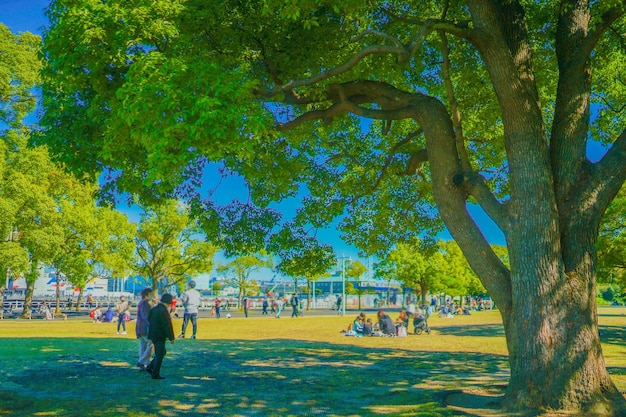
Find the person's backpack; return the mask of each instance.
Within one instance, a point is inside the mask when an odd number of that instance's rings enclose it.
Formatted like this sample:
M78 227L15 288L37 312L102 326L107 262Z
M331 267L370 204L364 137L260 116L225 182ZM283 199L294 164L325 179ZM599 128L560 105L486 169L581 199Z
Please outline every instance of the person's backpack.
M297 299L294 297L292 297L290 301L290 302L292 306L296 306L297 304Z

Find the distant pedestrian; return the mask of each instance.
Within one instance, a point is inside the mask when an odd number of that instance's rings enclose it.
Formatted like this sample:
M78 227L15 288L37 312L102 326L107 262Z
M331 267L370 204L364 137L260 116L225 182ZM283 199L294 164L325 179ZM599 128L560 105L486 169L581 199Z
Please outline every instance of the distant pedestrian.
M160 372L163 359L167 352L165 346L166 340L169 340L174 345L175 339L170 312L172 298L172 294L164 294L161 298L161 302L151 309L149 316L149 338L153 343L155 351L155 356L148 366L146 370L152 374L152 379L164 379Z
M216 298L215 301L214 305L215 311L215 316L216 318L220 318L220 300Z
M278 297L275 302L276 310L275 316L276 318L280 318L281 310L282 312L283 303L282 299L279 297Z
M342 310L341 310L343 299L342 300L342 295L338 295L337 298L336 305L337 309L337 313L338 315L342 315Z
M87 304L89 309L92 309L93 307L94 300L92 295L90 293L87 298Z
M137 366L140 370L146 370L152 357L153 349L152 343L149 338L149 317L152 306L150 304L150 300L153 292L151 288L144 288L141 292L141 300L138 304L137 309L137 315L135 328L136 332L136 336L139 342L139 350Z
M192 334L191 339L196 339L197 325L197 318L201 300L201 296L198 290L195 289L197 283L193 280L189 282L189 289L181 296L181 301L184 307L184 311L182 329L181 334L177 337L181 338L185 338L186 329L189 321L191 321L192 327Z
M408 318L412 318L415 315L416 311L416 306L413 300L409 300L409 302L407 306L406 313L408 317Z
M298 313L299 306L299 302L298 298L297 293L294 293L291 298L290 300L290 304L292 307L292 313L291 317L298 317L299 311Z
M121 334L127 334L126 329L126 315L130 308L129 302L127 301L125 296L121 295L119 300L116 304L115 310L118 315L117 334L120 334L120 328L122 328Z
M245 317L247 318L248 316L248 299L245 295L243 299L242 298L242 303Z
M267 315L268 313L267 309L268 307L268 301L265 297L262 302L262 314Z

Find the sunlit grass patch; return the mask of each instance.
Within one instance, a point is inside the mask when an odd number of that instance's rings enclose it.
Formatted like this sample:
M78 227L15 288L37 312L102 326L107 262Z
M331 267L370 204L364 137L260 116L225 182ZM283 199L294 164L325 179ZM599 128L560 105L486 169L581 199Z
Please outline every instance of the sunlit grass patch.
M167 379L153 382L148 374L135 369L137 344L131 322L126 335L115 335L115 327L79 321L0 321L0 356L4 359L0 372L0 416L53 415L59 417L178 417L200 415L229 416L458 416L462 411L442 404L441 393L461 391L482 401L499 401L508 381L509 372L502 326L497 312L485 312L448 320L431 318L432 334L399 338L363 338L345 337L340 332L351 318L332 316L289 320L261 318L221 320L204 319L199 322L198 340L179 340L169 346L162 371ZM600 315L604 354L609 370L619 389L626 390L626 348L623 342L624 317L620 315ZM181 320L174 320L175 331L180 328Z

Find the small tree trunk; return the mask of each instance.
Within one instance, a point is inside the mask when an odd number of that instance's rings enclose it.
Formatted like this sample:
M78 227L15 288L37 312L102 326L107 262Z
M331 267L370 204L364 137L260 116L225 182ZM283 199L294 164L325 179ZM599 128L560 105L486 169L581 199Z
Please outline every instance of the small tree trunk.
M22 313L20 317L25 319L31 317L32 302L33 298L35 282L36 282L38 274L37 267L39 262L33 259L31 262L30 270L25 276L25 280L27 284L27 288L26 290Z
M428 290L428 286L424 283L420 283L421 301L421 305L426 305L426 295Z
M312 285L310 280L307 279L307 311L311 310L310 309L311 302L312 298L311 297L312 293L311 289Z
M25 294L25 299L23 305L23 310L20 318L26 319L30 318L30 313L31 313L33 297L34 289L34 282L27 281L27 286Z
M84 289L85 288L81 287L79 289L79 293L77 299L75 310L75 311L79 312L80 310L82 300Z

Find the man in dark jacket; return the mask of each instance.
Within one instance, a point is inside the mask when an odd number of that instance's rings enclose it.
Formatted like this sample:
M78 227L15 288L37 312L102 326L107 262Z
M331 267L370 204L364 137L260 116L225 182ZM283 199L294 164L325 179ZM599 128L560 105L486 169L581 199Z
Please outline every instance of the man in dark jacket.
M149 316L149 338L153 343L155 351L155 356L146 370L152 374L152 379L165 379L159 374L163 359L166 353L165 344L168 339L172 345L175 339L170 313L170 308L173 298L171 294L164 294L161 298L160 303L151 309Z

